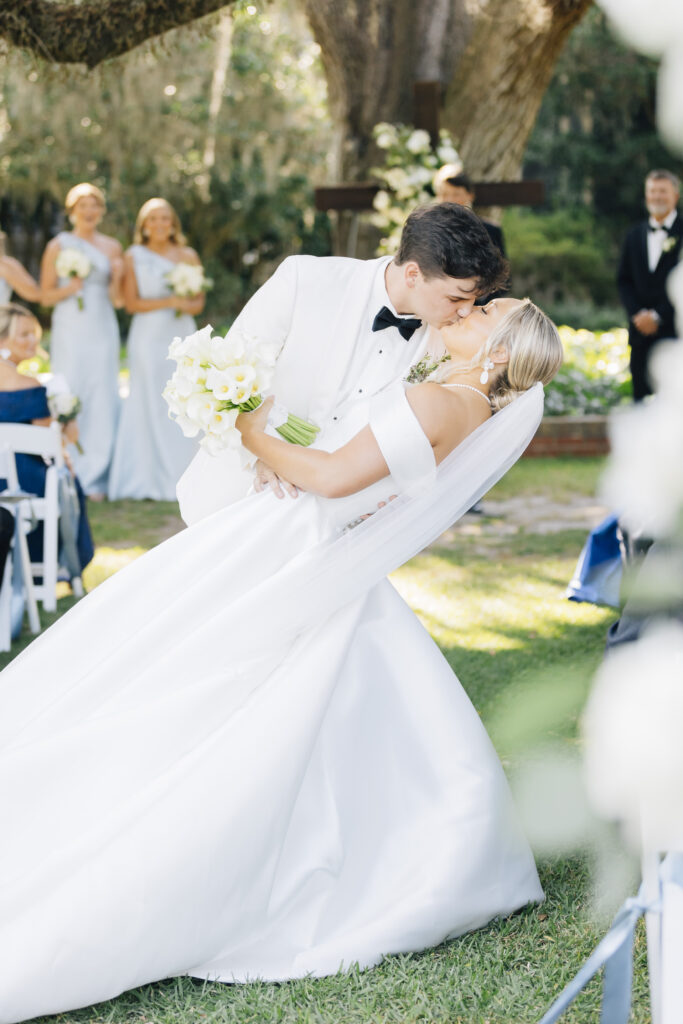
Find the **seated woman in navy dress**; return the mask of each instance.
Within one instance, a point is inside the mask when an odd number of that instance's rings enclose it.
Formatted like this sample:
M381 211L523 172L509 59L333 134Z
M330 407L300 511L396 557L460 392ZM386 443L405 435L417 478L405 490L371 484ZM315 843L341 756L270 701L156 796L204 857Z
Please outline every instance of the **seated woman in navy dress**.
M17 304L0 305L0 422L32 424L47 427L52 421L45 388L35 379L18 371L17 367L20 362L36 355L40 335L40 326L30 311ZM44 496L47 466L40 456L19 453L16 457L17 470L20 486L24 491ZM85 497L77 477L75 481L80 510L76 536L78 556L81 570L92 560L94 548L86 511ZM27 536L31 560L42 561L43 539L42 523ZM74 442L77 438L77 425L72 421L63 427L67 440ZM0 487L6 486L6 481L0 481Z

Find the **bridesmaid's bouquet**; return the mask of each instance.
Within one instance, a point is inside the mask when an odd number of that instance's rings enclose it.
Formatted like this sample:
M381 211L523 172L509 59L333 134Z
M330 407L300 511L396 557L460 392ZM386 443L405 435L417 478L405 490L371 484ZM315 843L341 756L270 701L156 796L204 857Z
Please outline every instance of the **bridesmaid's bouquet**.
M253 411L262 403L263 392L271 385L278 347L233 329L224 337L214 336L212 326L208 326L184 338L175 338L169 348L169 359L175 360L177 367L162 393L169 407L169 416L177 422L186 436L192 437L203 431L200 443L210 454L217 454L227 448L239 448L242 437L234 425L239 413ZM312 444L320 428L288 412L275 404L268 421L282 437L291 443L307 446Z
M59 391L52 394L48 394L48 405L52 418L61 424L65 425L76 419L81 409L81 402L78 396L69 393L65 391ZM75 445L79 453L83 455L83 449L78 440L76 440Z
M193 298L209 290L213 284L213 280L205 276L203 267L198 264L179 262L163 277L176 296ZM175 314L178 318L183 314L177 309Z
M57 256L55 264L55 268L58 276L62 278L77 277L84 280L91 273L92 265L87 256L78 249L68 247L61 250ZM83 297L79 294L77 297L78 307L81 312L84 308Z

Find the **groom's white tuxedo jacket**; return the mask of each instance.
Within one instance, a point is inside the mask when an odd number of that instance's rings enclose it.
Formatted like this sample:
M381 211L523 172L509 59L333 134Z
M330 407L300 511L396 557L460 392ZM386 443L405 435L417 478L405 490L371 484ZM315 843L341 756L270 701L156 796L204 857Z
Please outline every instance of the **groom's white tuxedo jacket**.
M231 329L277 343L281 347L271 391L287 410L320 425L322 447L326 426L335 425L335 437L344 436L343 424L358 422L358 407L395 380L404 376L426 351L429 329L425 324L406 342L395 326L373 333L372 322L383 305L396 314L386 291L384 275L391 256L369 261L333 257L294 256L287 258L245 306ZM253 481L253 471L243 469L238 453L232 451L213 457L201 450L179 482L177 490L183 518L190 523L246 494Z

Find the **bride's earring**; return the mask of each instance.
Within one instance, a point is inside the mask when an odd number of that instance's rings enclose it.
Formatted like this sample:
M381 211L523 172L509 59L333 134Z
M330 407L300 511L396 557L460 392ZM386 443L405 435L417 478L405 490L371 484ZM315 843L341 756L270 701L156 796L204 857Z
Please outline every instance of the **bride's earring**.
M494 362L487 357L484 361L483 366L483 370L480 376L480 383L485 384L488 382L489 376L489 372L494 366Z
M0 358L4 361L9 361L12 353L10 349L6 348L0 348Z

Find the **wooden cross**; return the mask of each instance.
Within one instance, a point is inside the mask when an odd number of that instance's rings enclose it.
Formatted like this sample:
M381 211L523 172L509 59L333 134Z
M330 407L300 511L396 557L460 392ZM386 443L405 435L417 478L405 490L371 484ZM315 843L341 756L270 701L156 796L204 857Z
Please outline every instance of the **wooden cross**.
M368 181L315 188L315 207L322 211L351 212L352 218L347 243L347 255L355 256L360 212L373 210L373 199L382 186ZM544 201L545 192L544 181L523 181L473 182L478 207L518 205L523 206L541 205ZM441 85L438 81L414 83L414 126L428 131L435 149L439 139L439 116Z

